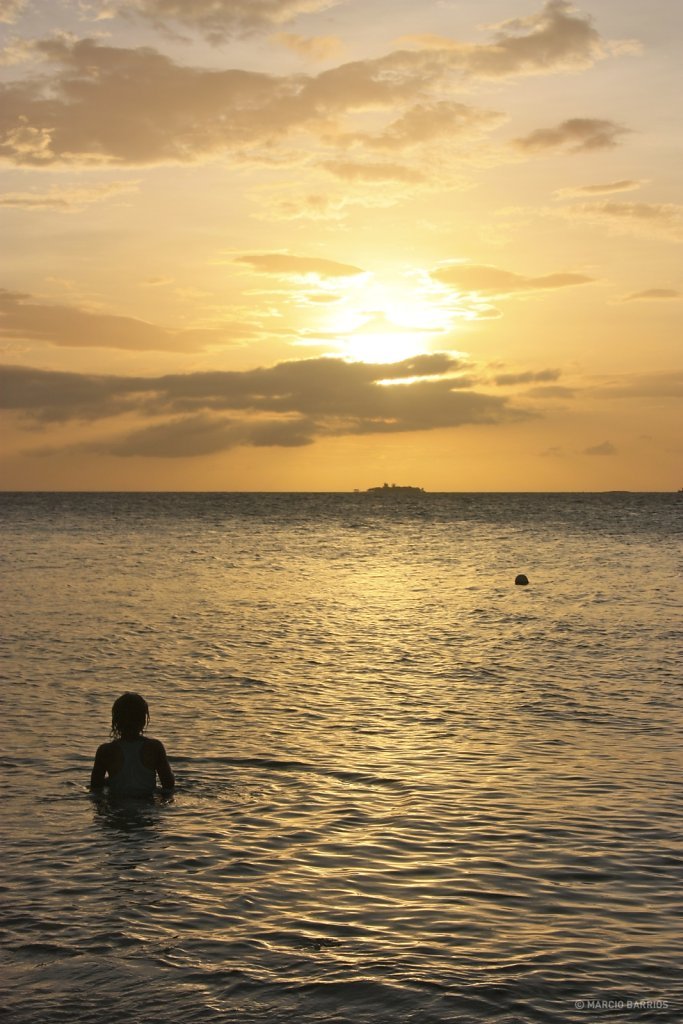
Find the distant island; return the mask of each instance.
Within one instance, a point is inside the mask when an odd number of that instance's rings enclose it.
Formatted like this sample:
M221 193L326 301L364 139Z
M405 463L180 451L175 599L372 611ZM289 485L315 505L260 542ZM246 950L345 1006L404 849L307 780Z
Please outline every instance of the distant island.
M400 485L384 483L382 486L376 486L367 489L365 493L372 494L404 494L409 493L413 494L420 493L425 493L423 488L414 486Z

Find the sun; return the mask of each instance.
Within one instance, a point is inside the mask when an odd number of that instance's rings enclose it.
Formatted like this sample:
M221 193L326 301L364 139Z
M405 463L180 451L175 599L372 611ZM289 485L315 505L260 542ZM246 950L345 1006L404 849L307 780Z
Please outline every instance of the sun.
M452 320L443 307L423 296L407 296L397 288L375 285L365 289L362 295L349 300L344 308L336 313L332 330L337 337L337 343L343 354L351 360L372 363L387 363L398 362L429 351L436 340L453 328Z
M350 334L344 341L344 352L351 360L372 363L387 363L398 362L427 351L427 339L419 333L399 329L395 330L363 330Z

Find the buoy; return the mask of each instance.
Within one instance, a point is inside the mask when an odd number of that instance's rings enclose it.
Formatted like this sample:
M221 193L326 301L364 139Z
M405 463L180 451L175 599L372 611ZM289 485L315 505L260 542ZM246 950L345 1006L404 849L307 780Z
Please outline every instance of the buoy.
M525 574L518 574L515 579L515 585L525 586L529 584L529 580Z

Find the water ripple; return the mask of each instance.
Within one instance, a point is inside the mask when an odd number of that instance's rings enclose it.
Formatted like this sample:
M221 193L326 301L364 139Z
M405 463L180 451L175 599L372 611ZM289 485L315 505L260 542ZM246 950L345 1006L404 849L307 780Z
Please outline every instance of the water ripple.
M135 1024L471 1024L586 1024L618 1012L578 1009L577 1000L652 1000L653 1007L629 1011L629 1020L676 1024L683 1015L680 839L680 583L674 571L680 557L677 496L517 496L425 495L418 505L391 508L361 495L56 496L5 500L6 579L3 685L4 751L0 762L4 834L0 951L10 1024L98 1024L104 1018ZM151 731L165 740L180 784L172 797L119 802L85 792L93 751L106 736L110 700L127 687L142 689L152 705ZM512 584L517 571L528 571L532 584L522 592Z

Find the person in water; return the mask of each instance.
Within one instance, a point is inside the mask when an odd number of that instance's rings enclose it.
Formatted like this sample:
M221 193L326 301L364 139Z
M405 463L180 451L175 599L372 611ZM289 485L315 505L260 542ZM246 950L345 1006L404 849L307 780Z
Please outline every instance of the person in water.
M104 743L97 749L89 787L94 790L101 789L107 783L111 795L130 797L147 797L154 793L157 775L163 788L174 788L175 780L162 742L143 735L150 718L148 704L138 693L126 692L115 701L112 708L111 742Z

